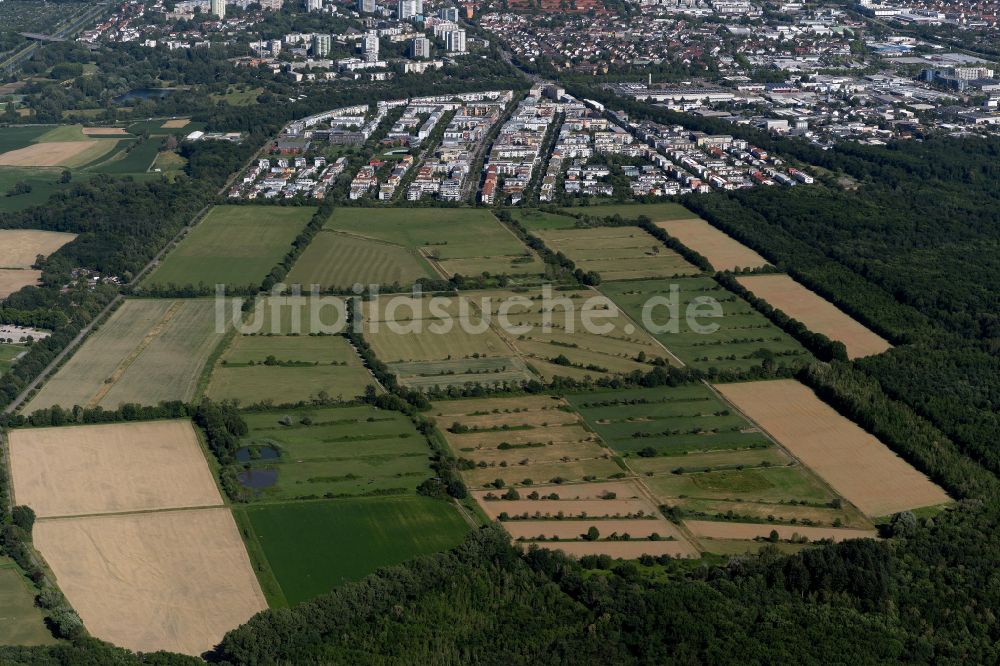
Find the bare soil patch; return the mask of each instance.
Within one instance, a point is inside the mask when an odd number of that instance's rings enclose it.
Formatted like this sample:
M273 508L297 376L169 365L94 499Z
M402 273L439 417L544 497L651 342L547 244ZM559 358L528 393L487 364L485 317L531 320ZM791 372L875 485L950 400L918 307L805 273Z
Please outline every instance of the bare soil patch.
M63 246L76 238L76 234L47 231L31 230L12 230L0 230L0 268L30 269L35 262L38 255L47 257Z
M20 269L0 269L0 298L1 300L27 286L36 284L40 281L41 271Z
M734 270L738 268L756 268L767 266L768 262L756 252L699 218L659 222L655 224L687 247L704 256L716 270Z

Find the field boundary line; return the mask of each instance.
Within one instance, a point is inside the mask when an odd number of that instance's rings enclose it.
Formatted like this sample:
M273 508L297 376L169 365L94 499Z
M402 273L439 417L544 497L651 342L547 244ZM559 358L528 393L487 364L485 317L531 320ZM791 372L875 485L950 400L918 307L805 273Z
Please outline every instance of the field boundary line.
M191 507L168 507L153 509L148 509L125 511L102 512L39 517L35 520L39 522L52 522L62 520L71 520L83 518L114 516L124 516L139 515L161 513L172 513L188 511L201 511L213 509L231 509L224 502L219 504L190 506Z

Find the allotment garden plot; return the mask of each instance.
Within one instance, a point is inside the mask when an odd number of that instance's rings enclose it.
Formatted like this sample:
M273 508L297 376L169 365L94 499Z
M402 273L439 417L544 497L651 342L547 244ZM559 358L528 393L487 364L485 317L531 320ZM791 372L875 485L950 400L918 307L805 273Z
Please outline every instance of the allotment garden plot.
M723 395L763 428L802 462L810 467L844 497L869 516L878 517L906 510L943 504L950 501L945 492L878 440L822 402L809 388L793 379L732 384L724 384L717 387Z
M666 326L675 320L676 328L655 334L655 338L686 364L702 370L744 370L769 361L777 365L793 365L812 358L801 345L755 310L745 301L722 287L708 276L665 280L626 281L601 284L600 290L632 317L641 322L643 309L655 299L666 299L648 311L653 325ZM713 303L718 303L722 316L715 316ZM694 315L693 323L688 320L688 313Z
M123 402L153 405L165 400L189 400L193 398L206 360L224 335L216 331L214 304L212 300L130 300L121 306L44 385L26 409L27 413L54 405L116 408Z
M561 229L541 229L533 232L552 251L561 252L576 264L580 270L599 273L604 280L623 280L697 274L701 271L639 227L629 226Z
M832 340L843 342L851 359L882 353L892 347L887 341L861 324L815 293L807 289L787 275L753 275L737 277L738 282L756 296L800 322L813 331L825 335Z
M346 338L332 335L314 336L237 335L214 368L205 394L213 400L236 400L245 405L262 403L287 404L323 397L334 399L351 400L365 393L366 387L377 383Z
M292 243L314 214L316 208L306 207L253 206L215 206L166 256L143 283L147 287L202 285L212 288L218 283L232 287L256 287L291 249Z
M473 209L423 208L391 209L338 208L325 225L326 230L361 238L379 241L416 252L433 267L441 277L450 277L454 275L475 276L482 274L520 276L540 276L545 270L541 260L486 210ZM308 281L304 272L301 276L304 283Z

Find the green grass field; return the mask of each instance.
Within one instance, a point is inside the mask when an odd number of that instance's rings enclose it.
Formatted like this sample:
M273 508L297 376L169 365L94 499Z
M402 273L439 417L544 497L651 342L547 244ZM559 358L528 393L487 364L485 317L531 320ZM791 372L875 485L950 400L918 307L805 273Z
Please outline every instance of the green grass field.
M654 222L681 219L697 218L697 216L682 205L668 202L661 203L641 204L612 204L563 208L562 211L574 214L582 214L594 217L612 217L619 214L623 219L633 220L643 215L649 218Z
M58 167L49 168L35 167L0 167L0 212L15 212L29 207L43 204L55 193L72 187L72 183L59 183L63 169ZM32 187L29 193L7 196L15 185L21 182L27 183ZM79 182L88 178L87 174L78 172L73 175L73 181Z
M0 645L49 645L57 642L45 625L43 613L34 603L35 590L11 560L3 556L0 560Z
M690 452L771 447L770 441L747 421L731 409L706 386L699 382L675 387L661 387L650 389L630 389L566 395L566 399L578 410L588 424L615 451L628 457L646 449L651 449L658 456L680 456L673 466L681 466Z
M27 413L55 405L66 407L100 405L111 410L125 402L152 405L164 400L192 400L204 365L223 337L215 328L214 300L204 299L178 300L159 299L155 300L129 299L104 323L98 328L43 387L26 408Z
M245 405L269 402L276 404L288 404L311 399L323 393L332 398L351 400L363 394L367 385L376 383L346 339L340 336L237 336L212 372L206 395L214 400L236 400ZM272 356L279 364L266 365L265 361Z
M564 215L546 212L534 209L511 209L510 211L515 221L519 222L529 231L573 228L576 223L576 219L568 215Z
M345 583L358 580L382 567L395 565L418 556L446 550L459 544L469 529L454 506L448 502L421 497L393 497L337 500L253 506L237 509L245 514L252 531L251 553L259 546L288 603L294 604L311 599Z
M29 127L8 127L0 128L0 153L23 148L39 141L41 137L52 129L51 127L41 126L33 126Z
M720 286L710 277L691 277L666 280L652 280L602 283L599 289L636 320L642 322L642 307L653 297L672 299L672 287L677 289L678 332L652 333L658 340L686 364L704 370L741 370L756 366L769 359L778 364L794 364L811 359L811 355L796 341L773 324L743 300ZM650 311L652 323L664 327L671 317L668 305L661 305ZM702 316L711 312L711 306L703 305L689 311L689 306L697 299L715 300L722 309L722 317ZM713 332L699 333L688 322L688 312L696 316L692 322L698 326L719 327Z
M144 173L148 170L157 156L160 143L162 138L154 136L140 143L133 141L124 142L111 157L89 167L89 170L99 173L115 174Z
M15 358L28 349L24 345L14 344L0 344L0 376L6 373L11 367Z
M482 273L518 275L541 275L544 271L544 265L517 237L503 226L489 211L480 209L420 208L393 209L338 208L326 223L325 228L371 239L379 240L418 252L436 264L445 275L461 274L470 276Z
M222 284L245 287L258 285L290 249L291 244L308 222L315 211L313 207L217 206L185 236L144 281L144 285L209 285Z
M420 278L434 278L439 276L416 250L391 243L353 236L325 230L317 235L290 271L286 282L292 284L300 284L306 287L317 283L323 288L349 288L356 283L388 285L398 284L407 288Z
M619 227L603 227L535 230L535 235L539 237L551 251L561 252L574 262L579 270L597 272L606 280L629 280L638 278L669 277L677 275L694 275L700 273L699 269L639 227L623 226Z
M361 496L375 494L414 494L417 486L433 474L429 466L430 449L424 437L418 433L411 421L401 413L381 410L368 406L352 407L312 408L249 413L246 417L250 432L240 443L248 447L270 447L281 453L277 459L249 461L250 466L278 470L277 483L259 493L257 501L271 501L332 496Z
M436 387L461 386L475 384L486 386L508 383L517 384L534 378L523 361L515 357L492 357L475 359L457 359L448 361L396 363L389 366L403 386L416 389L428 389Z

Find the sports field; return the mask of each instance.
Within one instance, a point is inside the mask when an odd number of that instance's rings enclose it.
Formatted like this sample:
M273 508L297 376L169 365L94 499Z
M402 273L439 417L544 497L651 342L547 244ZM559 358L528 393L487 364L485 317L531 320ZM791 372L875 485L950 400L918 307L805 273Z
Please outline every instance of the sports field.
M715 388L834 488L838 492L869 516L878 517L905 510L942 504L951 501L945 492L875 438L822 402L809 388L794 380L776 380L719 385Z
M289 605L311 599L347 582L358 580L382 567L398 564L418 556L446 550L459 544L470 529L451 502L416 496L404 497L380 497L249 506L241 509L252 532L253 547L263 554Z
M30 505L39 517L68 516L221 505L222 500L190 422L185 420L42 428L14 429L9 433L11 474L16 503Z
M213 300L155 300L129 299L85 341L81 348L43 386L26 408L26 413L56 405L71 407L75 405L115 408L125 402L153 405L165 400L188 400L193 399L204 364L223 336L216 331L214 304Z
M47 257L63 246L76 238L76 234L34 230L20 230L6 229L0 231L0 268L30 269L39 255Z
M704 256L716 271L734 271L744 268L760 268L768 265L767 261L756 252L699 218L656 222L655 224L688 248Z
M788 275L746 275L737 278L738 282L756 296L800 322L813 331L825 335L829 338L844 343L849 358L853 359L881 353L892 347L887 341L855 320L828 301L804 287Z
M377 383L346 339L341 336L236 336L213 369L206 395L214 400L236 400L245 405L269 402L276 404L291 404L317 397L322 393L330 397L351 400L364 393L366 385Z
M288 252L293 241L303 229L316 210L310 207L239 206L215 206L166 256L160 264L144 281L145 285L203 285L257 286Z
M267 469L277 472L276 484L258 491L257 500L269 501L330 496L359 496L375 494L414 494L418 485L433 475L429 462L431 452L424 436L419 434L410 420L402 413L362 406L358 407L310 408L249 413L245 416L250 432L239 443L248 450L277 452L277 457L257 457L238 464L256 470Z
M617 215L626 220L634 220L641 216L645 216L656 222L678 219L687 219L693 217L691 211L679 204L666 202L662 203L640 204L609 204L563 208L561 211L575 215L583 215L604 218L612 217Z
M392 209L337 208L324 228L365 238L379 240L418 252L435 266L443 276L450 276L457 273L469 276L484 273L518 275L539 275L544 272L543 264L513 233L508 230L487 210L438 208Z
M34 599L37 591L20 570L15 563L3 556L0 560L0 645L22 645L27 646L55 644L56 640L46 626L43 612L36 605Z
M809 353L795 340L769 321L746 302L719 285L711 277L690 277L667 280L654 280L601 283L600 291L608 296L631 317L645 325L665 328L653 336L686 364L702 370L743 370L769 361L779 365L792 365L811 359ZM649 318L644 322L643 313L645 308Z
M670 277L677 275L694 275L702 272L638 226L576 228L566 229L541 229L533 232L553 251L561 252L574 262L578 268L586 272L594 271L600 274L604 280L628 280L640 278Z
M297 261L288 275L287 282L291 284L302 284L304 289L313 284L318 284L323 288L349 288L357 283L368 285L372 284L409 286L419 279L439 277L427 261L414 249L383 241L364 238L323 229L313 240Z
M229 508L221 507L212 509L187 510L40 520L34 527L34 543L52 569L60 587L92 635L125 648L146 653L164 649L197 656L217 644L225 634L267 606Z
M37 284L41 276L41 271L22 269L0 269L0 300L1 300L27 286Z

